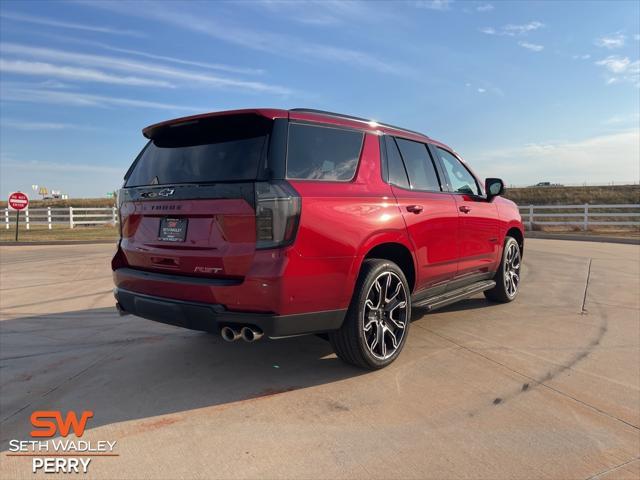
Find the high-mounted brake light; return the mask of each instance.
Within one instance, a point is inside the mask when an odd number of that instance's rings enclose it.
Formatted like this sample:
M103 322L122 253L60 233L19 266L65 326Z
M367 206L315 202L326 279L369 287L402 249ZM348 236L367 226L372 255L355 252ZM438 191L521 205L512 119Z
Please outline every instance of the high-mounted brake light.
M301 208L301 199L295 190L285 181L276 182L256 182L256 249L263 249L283 247L292 243L297 232Z

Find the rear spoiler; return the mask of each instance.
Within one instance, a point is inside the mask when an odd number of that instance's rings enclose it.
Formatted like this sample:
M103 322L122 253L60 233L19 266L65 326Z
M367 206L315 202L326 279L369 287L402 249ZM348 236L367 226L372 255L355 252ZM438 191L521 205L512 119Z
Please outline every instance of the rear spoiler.
M287 110L273 109L242 109L240 110L232 110L199 114L185 117L181 117L150 125L146 127L142 130L143 135L148 139L152 139L158 135L158 133L166 129L192 123L196 123L203 119L222 116L245 115L256 115L265 117L270 119L281 118L288 118L289 114Z

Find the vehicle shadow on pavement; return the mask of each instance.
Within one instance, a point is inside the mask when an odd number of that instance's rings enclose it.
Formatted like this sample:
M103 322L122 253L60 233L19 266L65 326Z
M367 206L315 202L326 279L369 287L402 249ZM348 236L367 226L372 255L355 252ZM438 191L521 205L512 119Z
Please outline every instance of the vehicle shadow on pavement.
M315 336L308 336L277 340L263 340L250 344L242 342L226 343L219 336L172 327L131 316L119 317L114 308L95 309L5 320L0 323L0 411L1 449L5 451L9 438L28 439L31 428L29 417L34 410L94 410L91 427L243 401L337 381L367 373L337 360L329 343Z

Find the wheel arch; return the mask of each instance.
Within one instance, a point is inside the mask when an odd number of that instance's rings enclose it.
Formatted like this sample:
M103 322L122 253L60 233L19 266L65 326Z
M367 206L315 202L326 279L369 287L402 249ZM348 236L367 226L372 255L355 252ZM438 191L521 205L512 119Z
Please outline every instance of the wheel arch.
M402 270L408 282L410 291L414 290L416 282L416 271L415 260L408 245L398 242L389 241L370 246L363 256L358 269L359 272L364 260L374 258L392 261Z
M524 246L524 235L521 229L517 227L513 226L513 227L509 228L506 233L506 236L509 236L513 238L517 241L520 248L520 253L521 257L523 256Z

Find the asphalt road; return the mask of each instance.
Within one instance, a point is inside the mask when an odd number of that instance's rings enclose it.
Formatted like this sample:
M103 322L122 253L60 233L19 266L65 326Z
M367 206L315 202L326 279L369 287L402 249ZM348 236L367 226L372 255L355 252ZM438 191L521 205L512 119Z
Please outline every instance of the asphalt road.
M328 343L316 337L229 344L211 335L166 326L130 316L118 317L113 306L109 260L113 248L108 245L0 247L0 478L32 478L30 458L6 457L10 439L29 439L31 413L35 410L94 410L82 440L116 440L116 457L93 457L89 473L94 478L429 478L640 479L640 246L530 239L525 248L522 291L517 301L508 305L489 304L480 296L431 314L416 312L406 347L398 361L385 370L369 374L341 363L332 353Z

